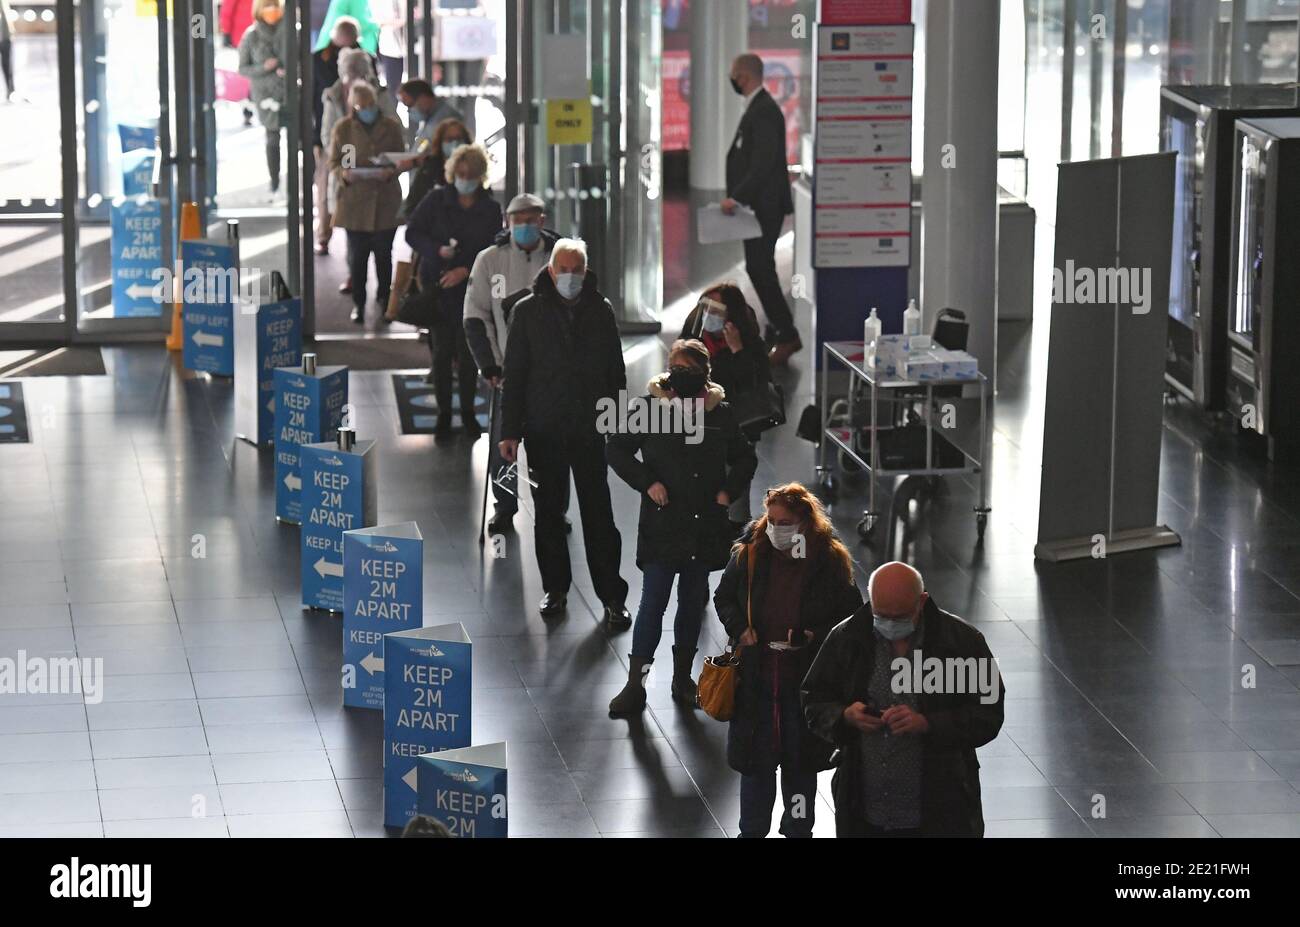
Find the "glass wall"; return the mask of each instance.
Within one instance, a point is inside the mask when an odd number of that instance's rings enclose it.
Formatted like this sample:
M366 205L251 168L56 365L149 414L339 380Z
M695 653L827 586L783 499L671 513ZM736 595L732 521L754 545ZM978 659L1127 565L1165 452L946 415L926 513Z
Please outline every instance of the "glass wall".
M64 281L61 258L63 250L61 221L62 199L60 104L58 55L59 51L54 2L40 3L11 2L9 9L14 86L3 86L6 99L0 102L0 137L11 140L0 163L0 272L5 282L0 289L0 340L16 338L21 325L22 337L41 340L61 338L63 330Z
M626 330L656 327L662 292L662 154L663 150L662 33L661 0L529 0L521 6L521 21L533 42L523 88L527 121L525 132L525 184L547 201L550 222L560 234L581 236L591 244L591 265ZM585 80L586 96L577 95Z
M1291 82L1297 79L1298 0L1023 0L1026 81L1023 87L1009 85L1004 67L999 104L1002 117L1023 103L1028 196L1038 210L1054 210L1056 162L1147 153L1159 150L1159 95L1162 84ZM1004 44L1010 3L1003 2Z

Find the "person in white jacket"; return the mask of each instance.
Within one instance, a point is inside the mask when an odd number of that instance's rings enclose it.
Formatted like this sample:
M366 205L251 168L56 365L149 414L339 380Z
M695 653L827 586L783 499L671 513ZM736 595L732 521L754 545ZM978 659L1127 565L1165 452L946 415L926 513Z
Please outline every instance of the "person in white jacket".
M506 208L506 227L490 247L480 252L472 266L464 306L464 329L469 348L484 378L494 390L500 387L507 339L510 311L518 300L528 294L538 274L548 263L557 235L544 227L545 204L539 197L526 193L515 197ZM495 535L509 529L518 507L517 497L493 481L495 508L488 530ZM491 434L489 468L496 475L505 464L498 452L499 409L498 416L490 424Z

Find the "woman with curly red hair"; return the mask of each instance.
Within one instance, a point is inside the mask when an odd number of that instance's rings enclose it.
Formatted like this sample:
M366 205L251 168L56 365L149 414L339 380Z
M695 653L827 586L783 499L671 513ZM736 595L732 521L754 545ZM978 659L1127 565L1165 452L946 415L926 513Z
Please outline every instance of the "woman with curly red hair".
M812 833L818 771L829 768L830 745L807 729L800 703L800 684L829 630L859 609L863 601L855 582L852 556L837 536L820 502L803 484L793 483L767 491L763 513L735 546L713 599L716 611L730 639L738 644L741 660L734 713L728 734L727 763L741 775L740 836L763 837L769 832L779 769L785 810L779 832L788 837L809 837Z

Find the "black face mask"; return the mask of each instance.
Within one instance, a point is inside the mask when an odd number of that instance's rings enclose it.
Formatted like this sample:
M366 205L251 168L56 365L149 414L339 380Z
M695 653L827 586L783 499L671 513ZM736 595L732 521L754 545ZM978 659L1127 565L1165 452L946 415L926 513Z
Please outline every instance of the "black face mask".
M744 91L742 87L735 78L730 78L730 82L732 87L736 94L744 96Z
M707 375L701 371L678 369L669 372L668 385L679 398L693 398L698 396L704 389L707 382Z

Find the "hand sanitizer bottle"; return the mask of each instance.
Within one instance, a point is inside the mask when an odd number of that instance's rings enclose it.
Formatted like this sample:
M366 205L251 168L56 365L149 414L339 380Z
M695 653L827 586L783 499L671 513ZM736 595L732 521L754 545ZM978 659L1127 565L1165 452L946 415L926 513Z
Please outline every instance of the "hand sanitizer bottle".
M882 331L882 322L878 317L876 308L872 308L869 315L864 324L864 347L869 347L881 337Z
M917 306L915 298L909 301L908 306L903 315L903 333L908 336L921 335L921 313Z

